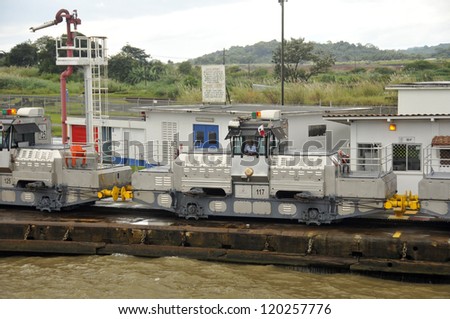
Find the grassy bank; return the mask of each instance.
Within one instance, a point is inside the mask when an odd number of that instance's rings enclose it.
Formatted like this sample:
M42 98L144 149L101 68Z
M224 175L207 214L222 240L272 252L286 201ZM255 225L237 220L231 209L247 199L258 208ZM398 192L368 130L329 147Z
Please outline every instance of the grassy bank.
M314 79L309 83L286 83L286 89L285 100L286 104L339 105L384 105L393 103L390 99L386 97L384 89L386 83L385 79L371 79L365 75L357 75L340 72ZM163 80L156 82L139 83L135 85L126 84L111 80L108 83L111 98L137 97L168 98L184 103L202 103L201 85L185 85L182 81L169 83ZM59 95L60 88L58 75L39 75L36 68L11 68L1 67L0 72L0 94L45 95ZM255 78L245 72L235 72L227 77L227 88L233 103L250 103L277 104L280 99L280 91L279 84L269 75L264 78ZM71 95L81 95L84 89L81 73L68 79L67 87ZM251 85L255 83L267 85L265 90L256 89Z
M385 91L385 85L410 82L425 81L450 80L450 61L441 60L433 62L421 61L397 61L378 63L364 63L338 64L327 73L315 76L305 83L285 83L285 105L363 106L394 106L397 102L396 91ZM127 98L146 98L169 99L180 104L196 104L202 102L201 81L201 73L196 66L190 75L179 74L173 66L171 73L163 75L158 81L147 81L132 85L112 80L108 80L108 85L110 101ZM269 104L280 104L280 84L273 76L273 66L269 65L239 66L227 66L227 87L232 103ZM0 67L0 95L7 96L8 94L25 95L55 96L55 102L60 93L59 74L39 74L37 68ZM84 87L82 70L78 70L68 79L67 86L70 96L82 98ZM50 115L55 126L54 135L60 134L60 106L58 101L46 106L46 112ZM82 114L84 109L81 101L68 106L70 114ZM4 109L9 102L0 101Z

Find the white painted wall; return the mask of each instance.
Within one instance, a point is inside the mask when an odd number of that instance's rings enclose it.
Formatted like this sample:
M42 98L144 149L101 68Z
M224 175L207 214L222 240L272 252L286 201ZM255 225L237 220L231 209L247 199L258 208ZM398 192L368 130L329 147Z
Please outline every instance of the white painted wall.
M151 113L147 120L151 125L153 134L151 135L159 140L161 136L157 129L162 121L174 121L178 123L179 131L179 137L180 141L188 141L190 135L193 131L193 125L198 124L219 125L219 140L223 148L227 148L229 143L225 138L228 133L228 122L237 116L231 114L209 115L201 115L189 113L175 114L155 113ZM325 124L328 130L333 132L333 139L334 143L341 139L349 139L350 135L350 131L349 126L323 120L321 114L304 114L302 115L295 115L287 116L288 120L288 132L289 138L293 143L293 147L300 149L304 143L313 139L324 140L324 138L312 138L308 137L308 126L316 124ZM203 118L213 119L213 121L203 122L198 120ZM182 148L185 150L186 145Z
M309 126L325 124L326 126L326 130L332 132L332 148L340 139L349 140L350 138L350 126L323 120L322 115L316 114L306 114L301 116L288 116L289 124L289 131L288 129L289 138L293 143L293 148L296 149L301 150L306 143L312 141L319 141L325 148L326 142L326 137L324 136L309 137ZM314 151L314 148L310 149Z
M429 89L421 88L399 89L398 94L398 114L448 114L450 111L450 88L431 88Z
M230 120L236 118L236 115L227 113L215 114L211 114L204 112L191 112L182 111L178 112L147 112L147 117L146 121L134 119L108 119L104 120L103 126L112 127L112 138L120 147L114 150L121 154L127 154L133 158L139 158L141 154L140 148L136 146L128 148L128 152L121 147L126 145L123 140L126 133L131 141L141 141L144 145L145 160L149 156L153 158L161 151L160 144L163 139L163 122L171 122L175 124L179 134L178 142L183 144L183 152L189 151L192 137L193 129L194 124L219 125L219 134L218 139L223 149L228 147L229 141L224 139L228 132L228 125ZM285 116L289 120L288 129L289 138L293 143L294 148L301 149L304 143L313 139L321 141L325 146L325 137L316 137L312 138L308 137L308 125L325 124L328 131L332 131L333 145L340 139L344 139L348 140L350 136L350 126L323 120L321 113L305 113L303 114L294 114ZM72 124L84 125L84 118L79 118L69 117L67 123ZM153 144L153 154L150 149Z
M413 143L421 144L422 154L421 171L396 171L398 188L398 191L401 195L410 190L414 193L418 193L418 184L423 176L423 152L424 148L430 145L433 137L437 135L450 135L450 120L439 120L431 121L431 119L422 119L418 120L404 118L406 119L394 119L391 123L396 123L397 131L389 131L389 122L385 119L359 119L354 121L351 126L351 148L356 149L357 145L363 143L381 143L382 147L396 143L401 143L406 137Z

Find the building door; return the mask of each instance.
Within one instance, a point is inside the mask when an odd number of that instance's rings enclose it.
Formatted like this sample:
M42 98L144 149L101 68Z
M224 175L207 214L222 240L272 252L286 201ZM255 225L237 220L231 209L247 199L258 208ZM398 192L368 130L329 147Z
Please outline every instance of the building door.
M71 128L72 132L71 137L71 143L76 144L86 144L87 139L86 134L86 126L84 125L72 125ZM94 127L94 138L96 149L97 147L96 142L98 139L98 127Z
M218 129L218 125L193 124L194 144L194 148L218 148L219 143L218 142L218 138L219 138L218 134L219 130Z

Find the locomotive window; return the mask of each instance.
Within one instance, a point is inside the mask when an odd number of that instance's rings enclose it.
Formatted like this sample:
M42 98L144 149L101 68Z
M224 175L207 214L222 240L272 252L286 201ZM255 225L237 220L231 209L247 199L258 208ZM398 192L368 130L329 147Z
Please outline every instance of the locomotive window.
M308 128L308 136L310 137L321 136L325 136L326 132L326 125L309 125Z
M233 150L233 155L241 155L242 151L241 149L242 147L241 137L239 136L233 136L233 142L232 140Z
M259 138L257 146L258 146L258 153L261 155L265 155L266 151L265 145L266 143L265 138Z

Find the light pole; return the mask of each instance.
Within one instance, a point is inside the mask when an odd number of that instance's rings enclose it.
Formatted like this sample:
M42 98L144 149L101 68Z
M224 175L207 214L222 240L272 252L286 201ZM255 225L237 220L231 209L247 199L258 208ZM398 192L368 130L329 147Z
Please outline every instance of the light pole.
M281 62L280 60L281 68L281 104L283 107L284 103L284 43L284 3L288 1L286 0L278 0L281 6Z

